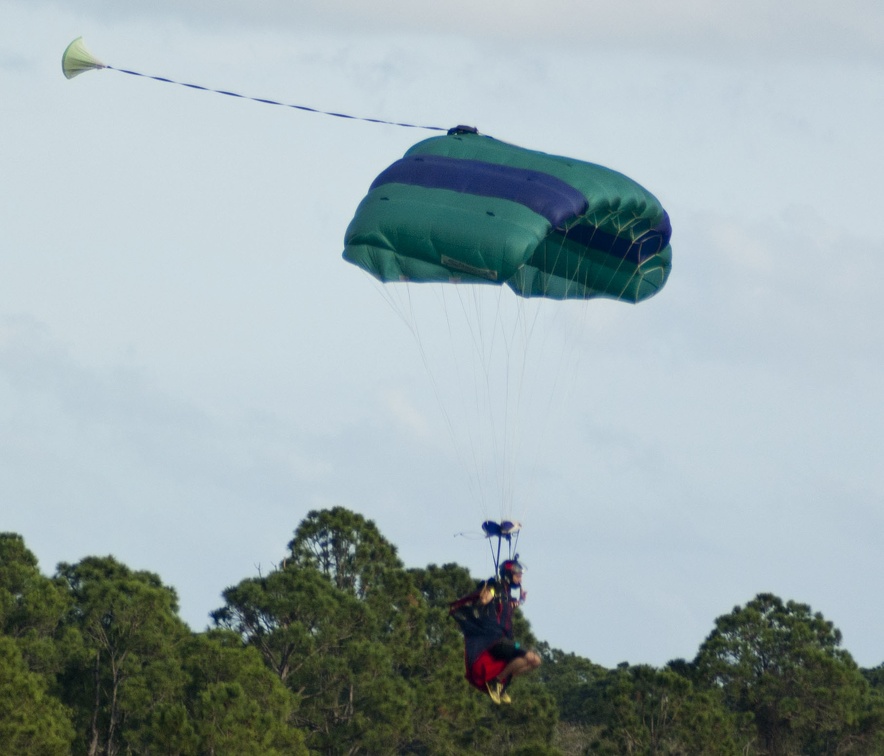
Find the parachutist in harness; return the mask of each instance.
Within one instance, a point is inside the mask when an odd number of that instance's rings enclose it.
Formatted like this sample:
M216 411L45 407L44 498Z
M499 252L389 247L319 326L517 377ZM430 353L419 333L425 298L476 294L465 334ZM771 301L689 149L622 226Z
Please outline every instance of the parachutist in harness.
M453 602L448 613L457 621L464 636L465 649L466 679L476 688L487 693L494 703L512 703L506 689L515 677L538 668L541 663L540 656L534 650L526 650L513 638L513 618L516 607L524 602L526 594L522 587L523 566L519 563L517 554L498 565L495 560L496 576L480 584L476 591ZM501 538L510 541L509 535L518 531L518 523L514 530L507 533L494 532L489 537L498 537L498 556ZM487 534L489 522L482 525ZM489 523L499 528L496 523Z

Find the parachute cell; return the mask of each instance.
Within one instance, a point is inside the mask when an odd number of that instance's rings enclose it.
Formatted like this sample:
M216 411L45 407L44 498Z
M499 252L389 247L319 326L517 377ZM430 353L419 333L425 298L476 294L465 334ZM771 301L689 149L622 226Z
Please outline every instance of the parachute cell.
M520 296L571 299L606 297L637 302L653 295L664 285L671 269L670 224L668 215L654 196L626 176L598 165L521 148L468 130L454 129L447 135L421 141L375 179L346 231L344 258L385 282L398 281L506 284Z

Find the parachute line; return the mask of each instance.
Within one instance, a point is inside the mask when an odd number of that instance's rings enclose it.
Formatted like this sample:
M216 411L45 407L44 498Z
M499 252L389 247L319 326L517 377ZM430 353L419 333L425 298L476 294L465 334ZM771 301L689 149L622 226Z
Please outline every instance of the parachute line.
M146 74L135 71L107 65L101 67L117 72L201 91L209 92L236 98L253 101L257 103L282 107L333 117L377 124L444 132L448 132L448 128L392 121L375 118L364 117L343 113L323 110L303 105L286 103L271 99L254 97L226 90L215 89L197 84L176 81L169 78Z

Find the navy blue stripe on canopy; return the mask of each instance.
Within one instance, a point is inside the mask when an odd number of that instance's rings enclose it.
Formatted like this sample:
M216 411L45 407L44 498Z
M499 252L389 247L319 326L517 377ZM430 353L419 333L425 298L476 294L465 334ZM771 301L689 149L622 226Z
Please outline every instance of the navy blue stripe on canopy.
M557 230L559 234L566 236L569 240L591 249L604 252L638 265L663 250L670 241L672 229L668 213L664 212L662 220L654 227L643 233L633 241L601 230L591 224L578 224L567 231Z
M406 157L394 163L376 178L370 189L391 183L396 183L448 190L485 197L491 197L513 201L526 207L545 218L555 227L560 227L586 211L588 204L583 194L569 184L553 176L541 172L484 162L429 155Z

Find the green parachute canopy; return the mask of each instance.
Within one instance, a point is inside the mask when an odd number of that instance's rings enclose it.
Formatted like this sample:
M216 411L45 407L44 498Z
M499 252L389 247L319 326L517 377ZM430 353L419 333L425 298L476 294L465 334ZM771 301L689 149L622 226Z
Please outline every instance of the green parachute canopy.
M477 133L474 129L459 127L442 136L421 141L375 179L346 231L343 257L384 282L395 281L506 284L520 296L559 299L614 298L634 303L650 297L663 287L671 270L670 219L655 197L628 177L598 165L521 148Z

